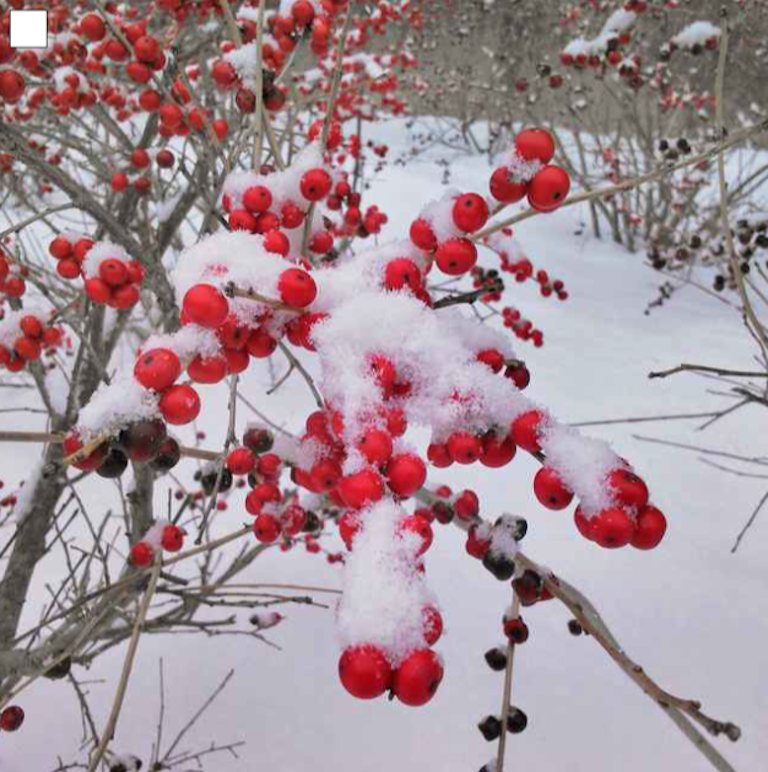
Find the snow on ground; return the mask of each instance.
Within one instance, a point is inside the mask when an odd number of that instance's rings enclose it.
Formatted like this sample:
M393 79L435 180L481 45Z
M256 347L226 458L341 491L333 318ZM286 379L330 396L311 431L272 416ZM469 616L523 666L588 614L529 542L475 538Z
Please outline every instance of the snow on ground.
M572 507L562 513L544 510L532 496L532 478L538 464L522 453L503 471L476 467L434 471L431 480L478 490L483 513L515 512L527 516L531 527L522 547L530 555L560 573L594 601L630 654L673 693L701 700L705 712L743 727L742 741L714 740L738 770L759 770L768 754L768 693L760 679L768 667L768 574L763 557L768 549L768 514L753 530L735 557L729 551L736 533L763 491L759 482L726 475L697 462L696 455L632 439L641 434L749 454L761 453L754 428L763 415L753 406L699 434L691 422L596 427L585 431L613 442L646 479L670 524L666 541L653 553L601 550L579 537L572 523ZM509 584L498 582L466 555L458 529L440 527L426 562L430 585L439 597L448 632L437 647L446 660L446 676L437 697L425 708L413 709L381 699L369 704L350 698L340 686L336 671L338 655L332 612L298 605L281 608L288 620L267 634L281 652L244 637L143 636L114 749L148 758L158 710L158 657L165 657L167 737L173 736L231 668L237 670L233 683L182 745L193 747L244 740L239 762L228 756L212 757L209 768L221 772L262 769L379 772L391 769L476 771L496 750L482 739L474 724L500 707L502 678L484 665L483 652L502 641L501 617L509 601ZM706 394L707 382L690 375L649 382L646 373L685 361L744 368L752 353L738 317L721 304L691 289L648 317L642 313L654 293L655 277L638 256L587 236L581 211L575 208L526 222L516 232L535 265L564 280L571 297L564 303L538 297L533 283L511 286L509 300L546 332L543 349L520 345L534 377L528 394L568 422L718 409L722 400ZM532 637L516 656L512 701L529 715L528 730L508 742L509 769L588 771L704 770L708 764L667 718L588 638L568 635L566 610L552 601L524 612ZM41 682L24 695L28 721L16 736L0 736L0 771L54 770L57 756L73 760L81 734L79 710L66 683ZM399 237L426 199L441 196L440 168L416 159L406 167L389 167L374 184L368 198L391 216L386 237ZM288 582L340 587L339 569L299 550L284 555L274 549L254 563L242 580ZM87 682L97 726L104 727L123 654L123 648L76 675ZM245 388L260 408L294 422L293 400L309 404L305 384L296 378L273 397L264 396L265 373L248 375ZM464 157L451 163L451 186L483 191L490 171L484 159ZM213 387L206 387L200 427L208 432L207 448L223 441L225 398L213 400ZM8 487L25 474L37 452L33 446L2 447L2 476ZM219 517L221 533L236 529L248 516L235 506ZM102 481L85 489L101 506L109 506ZM50 565L45 580L56 581L56 567ZM403 134L379 129L392 142ZM158 503L165 500L165 484L159 485ZM15 418L3 416L2 426L12 426Z

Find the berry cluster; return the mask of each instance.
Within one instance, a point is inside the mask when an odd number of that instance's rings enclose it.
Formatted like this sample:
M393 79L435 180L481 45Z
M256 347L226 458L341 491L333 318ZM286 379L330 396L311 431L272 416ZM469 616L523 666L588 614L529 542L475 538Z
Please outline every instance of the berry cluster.
M39 360L44 352L53 350L61 345L63 340L62 328L52 325L46 318L48 314L37 314L30 311L11 311L5 313L0 322L0 366L11 372L20 372L31 362Z
M57 273L66 279L73 280L81 276L84 280L84 291L92 302L121 310L128 310L137 304L140 298L139 288L144 278L144 269L139 261L130 259L122 248L109 242L96 242L86 237L77 238L61 235L52 240L49 246L49 252L57 262Z
M175 553L182 549L185 535L185 531L177 525L168 522L158 521L143 535L142 539L132 546L130 554L130 561L136 568L142 568L152 565L160 551Z

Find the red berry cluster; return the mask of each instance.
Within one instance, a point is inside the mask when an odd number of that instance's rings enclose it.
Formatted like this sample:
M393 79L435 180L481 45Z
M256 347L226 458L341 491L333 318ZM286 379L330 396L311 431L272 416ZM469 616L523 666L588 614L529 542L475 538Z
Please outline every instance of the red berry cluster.
M63 340L63 333L60 327L53 326L42 317L33 313L11 312L0 323L0 366L11 372L21 372L28 363L38 361L45 351L51 351L61 345Z
M75 239L64 236L58 236L49 243L49 253L57 262L57 273L70 281L83 276L85 293L92 302L121 310L131 309L140 299L139 288L144 277L144 271L140 262L128 259L122 249L106 242L97 242L85 237Z
M138 568L144 568L152 565L160 551L175 553L182 549L185 535L185 531L177 525L170 523L156 523L147 532L140 541L136 542L131 549L130 556L130 563Z

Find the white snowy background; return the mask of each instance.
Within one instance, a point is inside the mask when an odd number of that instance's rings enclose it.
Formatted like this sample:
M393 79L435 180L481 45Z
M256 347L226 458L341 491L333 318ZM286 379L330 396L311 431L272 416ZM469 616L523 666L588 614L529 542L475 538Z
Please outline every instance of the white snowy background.
M501 471L477 466L430 471L430 480L477 490L486 517L510 510L528 517L530 528L522 547L531 557L551 567L590 597L627 650L664 687L681 696L702 700L704 712L742 726L741 741L713 740L739 771L764 769L768 749L768 521L759 521L735 556L729 553L733 540L764 490L762 482L719 473L699 462L694 454L633 439L640 434L750 455L761 455L763 408L753 405L699 433L694 421L587 428L585 434L610 440L648 482L654 503L667 514L670 528L661 547L652 552L602 550L577 535L571 511L551 512L538 505L531 490L537 462L522 452ZM332 612L298 605L280 609L288 620L267 634L280 651L245 637L144 636L113 747L148 760L159 708L158 660L164 658L166 681L166 737L172 737L233 667L235 679L181 746L188 749L243 740L238 760L224 754L211 757L206 768L218 772L261 770L379 772L386 770L478 770L495 752L474 726L500 706L502 677L485 666L483 652L502 642L501 617L510 597L509 583L499 583L464 552L464 538L457 528L436 526L436 542L426 559L430 585L438 595L447 630L437 647L445 658L446 676L434 701L418 710L381 699L369 704L347 696L337 678L338 651ZM580 207L525 221L516 233L536 266L565 281L570 297L565 303L540 297L533 282L517 285L509 275L507 301L545 331L545 347L517 344L533 375L528 394L566 422L703 411L723 408L724 400L706 393L712 383L688 374L649 382L647 372L689 362L748 369L753 351L737 313L695 289L682 290L665 308L643 315L660 277L616 244L591 238ZM704 770L709 765L666 717L588 637L573 638L567 631L568 612L554 600L523 611L532 636L516 655L512 702L528 713L529 728L508 743L509 769L591 771ZM67 682L40 681L20 698L28 719L18 734L0 736L1 772L46 772L77 758L82 729L79 709ZM403 167L390 165L375 181L364 202L377 205L391 217L381 238L401 238L424 202L442 195L441 170L428 155ZM340 588L342 569L298 548L286 554L269 550L241 577L242 581L298 583ZM266 368L246 374L242 389L258 407L290 428L312 408L305 383L294 377L274 396L266 397ZM97 727L104 727L124 653L122 647L101 658L90 671L73 671L87 686ZM197 426L208 434L204 447L217 448L224 439L226 399L220 387L203 387L203 412ZM27 475L40 450L31 445L0 445L0 475L9 491ZM456 157L450 166L452 186L485 193L490 169L486 158ZM32 624L47 596L43 583L56 584L62 566L49 559L37 580L25 621ZM88 505L96 512L117 504L111 483L96 478L82 486ZM219 515L216 532L227 533L249 519L241 505ZM397 151L407 140L401 121L376 130ZM2 390L3 408L25 403L25 394ZM19 416L0 414L2 428L19 428ZM157 505L164 508L169 480L157 485ZM38 417L23 415L25 429ZM247 612L243 611L241 629L248 629Z

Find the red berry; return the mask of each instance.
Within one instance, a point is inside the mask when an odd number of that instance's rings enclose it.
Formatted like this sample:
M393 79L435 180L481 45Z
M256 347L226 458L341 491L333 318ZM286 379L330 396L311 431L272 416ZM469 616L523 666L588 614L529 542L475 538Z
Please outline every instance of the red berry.
M516 367L508 366L505 370L504 377L511 379L518 390L522 391L530 384L530 373L526 366L521 364Z
M77 468L83 471L93 471L99 468L103 462L108 452L108 445L105 442L94 450L88 456L72 464ZM63 454L65 458L73 455L83 448L83 443L77 435L70 434L65 437L63 444Z
M548 164L554 155L555 151L555 143L551 134L547 131L543 129L530 129L522 132L515 137L515 149L518 155L527 161L537 160L543 164Z
M423 705L430 701L436 692L442 680L444 673L443 667L439 657L436 653L428 649L415 651L399 666L394 675L393 690L398 699L405 704L411 706L418 706Z
M469 555L477 559L482 560L485 556L490 546L490 538L480 538L478 535L478 527L474 525L469 528L467 535L466 551Z
M249 354L255 358L264 358L268 357L274 352L277 347L277 342L262 326L251 332L248 341L247 349Z
M140 169L148 167L151 162L149 155L146 149L142 148L138 148L132 151L130 159L133 166Z
M360 699L373 699L384 693L390 686L392 679L392 669L382 651L372 645L366 645L347 648L343 653L339 661L339 676L343 686L351 695Z
M555 470L549 467L542 467L537 473L534 478L534 493L542 505L549 509L556 510L560 510L566 508L571 502L573 498L573 493L563 482Z
M451 275L461 275L466 273L474 267L477 261L477 250L474 244L466 238L454 238L441 243L437 249L435 257L436 264L442 272Z
M574 515L574 522L580 534L589 540L594 541L593 532L592 530L593 526L594 518L588 518L584 515L580 506L577 506Z
M163 549L169 552L179 552L183 546L184 538L184 531L176 525L171 524L165 526L162 531L161 538L161 544Z
M134 376L139 383L146 388L158 391L163 391L175 383L181 372L181 366L179 358L172 350L164 348L157 348L144 353L137 360L134 369Z
M428 446L427 453L428 459L432 465L438 468L447 468L454 462L449 452L446 444L436 443L432 443Z
M26 82L23 76L15 70L5 69L0 72L0 97L10 103L14 103L18 101L25 92Z
M541 411L535 410L524 413L519 416L512 422L510 430L510 437L516 445L531 453L536 453L542 451L539 443L541 436L541 431L545 424L545 416Z
M197 417L200 411L200 398L195 389L187 385L174 385L164 392L160 400L159 407L164 419L169 423L175 425L181 425L189 423Z
M515 457L517 447L509 436L501 440L494 432L490 432L483 436L480 462L485 466L491 468L498 468L507 464Z
M154 560L154 550L152 546L146 542L140 541L133 546L130 553L130 562L136 567L141 568L146 567L152 564Z
M63 259L57 263L56 270L59 275L66 279L74 279L81 275L81 271L79 263L72 259ZM97 300L89 294L88 285L88 281L96 281L103 285L100 279L95 279L85 281L86 294L95 302L103 303L107 300ZM108 300L109 294L109 288L104 285L106 287L105 292L107 293L106 297Z
M26 361L35 361L40 358L42 351L40 343L35 339L24 336L16 339L14 346L14 350L18 357Z
M264 513L258 514L253 524L253 530L257 540L263 543L273 543L279 538L281 531L280 523L274 516Z
M126 310L133 307L139 301L140 297L138 289L133 285L129 284L115 290L112 294L110 301L111 306L120 310Z
M418 557L426 553L433 541L434 536L431 524L427 519L419 515L414 514L402 520L399 525L398 530L401 535L406 534L414 534L419 540L419 545L414 557Z
M497 200L506 204L514 203L521 200L526 196L528 189L528 181L517 182L510 178L510 171L505 167L500 167L495 170L492 175L490 181L490 194Z
M448 439L447 444L448 451L453 461L457 463L466 465L474 463L480 458L482 451L482 445L480 440L474 435L464 431L458 431L451 434Z
M279 230L271 230L265 234L263 243L266 251L274 254L278 254L284 257L288 255L290 250L290 242L285 233Z
M342 472L340 464L336 461L330 458L326 458L319 461L314 464L310 472L310 479L317 492L327 492L334 488L341 478Z
M636 520L635 529L630 542L632 546L638 549L646 550L655 548L661 541L665 534L667 526L667 522L663 513L658 509L651 505L647 505L641 508Z
M382 466L388 463L392 455L393 449L393 445L391 435L383 430L375 429L369 429L360 438L357 443L357 447L366 459L369 464L376 466Z
M27 315L22 318L19 324L20 328L27 337L34 338L40 338L43 334L43 326L40 320L35 315Z
M282 513L280 517L281 528L284 534L288 536L297 536L302 530L307 520L306 512L299 505L293 504L286 508Z
M99 266L99 278L111 287L120 287L128 281L129 277L128 269L125 263L121 260L115 258L111 258L103 261Z
M226 465L233 475L246 475L253 471L256 465L256 460L254 454L248 448L242 447L231 451L227 457L226 461Z
M604 548L617 548L625 546L631 541L635 528L633 520L624 510L617 508L610 508L600 512L593 517L591 525L591 534L594 541Z
M429 222L424 219L420 218L413 222L410 228L410 237L412 242L420 249L431 252L438 248L437 239Z
M67 239L63 237L54 238L49 245L49 252L55 259L60 260L65 259L71 256L73 250L71 242Z
M528 193L528 200L531 207L540 212L551 212L558 208L565 200L570 189L570 179L567 173L559 167L550 164L540 170L531 181Z
M484 198L478 194L474 193L468 193L458 196L455 200L452 212L453 221L457 228L467 233L472 233L479 230L484 227L490 215L488 207Z
M197 284L190 288L186 293L183 300L183 312L188 320L203 327L214 329L221 325L226 319L229 312L229 304L225 296L215 287L209 284Z
M479 500L477 494L473 491L468 489L461 492L453 502L453 508L457 518L461 520L468 521L477 517L479 512Z
M80 20L80 31L92 42L96 42L102 40L106 33L106 27L105 23L99 15L95 13L89 13Z
M0 730L7 732L13 732L18 730L23 724L25 716L24 710L21 707L13 705L6 708L0 714Z
M374 469L365 469L345 477L339 481L337 489L346 506L354 508L361 508L382 498L384 491L383 483L380 475Z
M264 212L270 209L273 200L271 192L266 186L260 185L256 185L248 188L243 195L242 200L244 208L253 214Z
M315 300L317 293L317 287L312 277L306 271L296 268L291 268L281 273L278 283L278 288L282 301L293 308L304 308L308 306Z
M443 633L444 625L442 617L438 609L430 605L424 607L422 613L424 624L424 635L426 643L431 647L439 640Z
M627 469L619 468L611 471L607 478L607 484L614 496L617 506L640 509L647 504L649 495L647 487L643 480L637 475Z
M352 550L355 536L359 533L362 528L362 523L356 511L348 510L338 519L339 534L348 550Z
M405 453L393 457L387 468L388 484L390 489L397 495L404 498L412 495L424 485L427 475L426 466L421 458L415 454Z
M315 202L319 201L327 196L332 187L332 177L323 169L312 169L304 173L300 181L300 187L301 193L307 200Z
M384 286L389 290L400 290L407 287L416 293L421 287L422 283L421 272L415 263L411 260L407 258L397 258L386 264Z
M226 377L228 370L228 363L224 356L215 356L208 358L203 358L202 355L198 355L192 360L187 369L187 373L189 377L193 382L207 384L213 384L221 382Z

